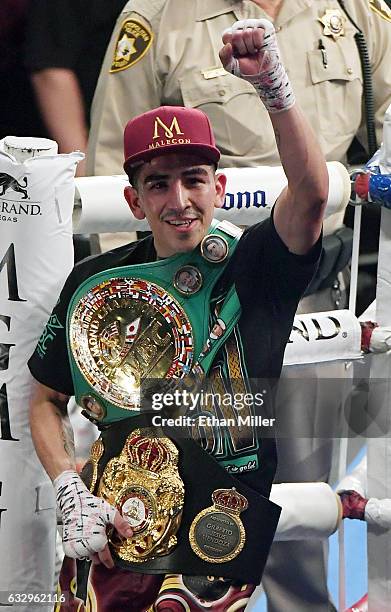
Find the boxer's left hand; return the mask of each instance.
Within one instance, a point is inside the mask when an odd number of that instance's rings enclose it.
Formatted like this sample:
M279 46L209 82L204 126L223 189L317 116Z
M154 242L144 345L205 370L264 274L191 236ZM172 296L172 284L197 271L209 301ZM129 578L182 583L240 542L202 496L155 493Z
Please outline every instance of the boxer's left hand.
M229 71L235 70L236 65L240 74L235 72L236 76L246 75L253 76L260 75L270 64L271 59L275 63L279 61L279 55L275 35L274 27L270 22L265 19L250 19L236 22L232 27L224 31L222 37L224 45L220 52L220 58L225 69ZM274 53L274 57L270 56Z
M280 60L280 56L274 27L272 23L264 19L250 19L236 22L232 27L224 31L222 37L224 45L220 52L220 58L225 69L238 77L246 80L253 85L269 113L278 113L289 109L295 104L295 97L284 67Z

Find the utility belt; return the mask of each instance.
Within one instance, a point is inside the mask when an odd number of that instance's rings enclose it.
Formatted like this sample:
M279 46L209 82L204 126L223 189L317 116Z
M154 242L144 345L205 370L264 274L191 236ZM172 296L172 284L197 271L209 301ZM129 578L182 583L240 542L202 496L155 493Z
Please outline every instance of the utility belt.
M150 428L152 415L141 414L110 425L93 445L90 458L83 470L82 477L93 493L102 497L115 506L129 521L134 531L133 537L126 540L119 539L112 531L109 535L109 545L116 565L129 571L155 574L178 573L190 575L214 575L254 584L260 582L281 511L279 507L230 474L202 449L196 441L172 429L159 430Z
M348 265L351 259L353 239L353 229L346 227L341 227L332 234L323 236L321 256L317 270L306 290L304 296L312 295L314 293L323 289L331 288L337 277L338 273L345 269Z

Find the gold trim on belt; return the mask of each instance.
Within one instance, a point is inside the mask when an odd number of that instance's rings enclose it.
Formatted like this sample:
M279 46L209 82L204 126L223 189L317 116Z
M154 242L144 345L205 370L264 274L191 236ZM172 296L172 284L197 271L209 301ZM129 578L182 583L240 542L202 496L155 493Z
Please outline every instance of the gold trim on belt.
M128 562L139 563L168 554L177 543L176 534L179 528L184 504L184 485L178 471L178 450L173 442L165 437L156 437L157 431L151 428L135 429L129 436L119 456L112 459L108 462L103 472L98 489L98 495L117 508L133 529L133 536L125 540L119 537L116 531L112 531L108 539L115 554L121 559Z

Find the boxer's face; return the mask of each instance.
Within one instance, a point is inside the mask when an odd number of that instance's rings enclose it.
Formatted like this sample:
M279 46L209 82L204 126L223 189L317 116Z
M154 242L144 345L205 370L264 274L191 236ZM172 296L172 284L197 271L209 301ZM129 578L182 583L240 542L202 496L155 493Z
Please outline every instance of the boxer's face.
M172 153L155 158L144 164L138 172L135 188L125 187L125 196L130 208L137 219L146 218L153 233L156 251L160 257L167 257L177 253L193 250L200 242L207 232L213 217L214 208L222 206L224 201L226 178L223 174L216 175L213 166L208 165L197 155Z

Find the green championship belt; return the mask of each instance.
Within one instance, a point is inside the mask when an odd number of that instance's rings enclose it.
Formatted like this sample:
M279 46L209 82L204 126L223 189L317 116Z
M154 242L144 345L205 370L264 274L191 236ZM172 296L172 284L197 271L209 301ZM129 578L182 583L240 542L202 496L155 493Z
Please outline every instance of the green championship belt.
M219 576L259 581L280 513L273 504L229 474L189 436L176 436L175 431L150 427L151 414L145 408L144 383L148 380L174 384L175 388L187 387L206 376L217 352L230 334L240 315L240 304L234 285L229 288L213 328L209 333L211 294L238 243L240 230L229 223L213 221L210 229L196 250L152 263L122 267L100 272L82 283L70 301L67 320L67 339L76 400L82 406L84 415L99 425L102 435L92 446L90 458L83 470L82 476L90 490L116 507L132 527L133 536L124 540L117 536L115 530L108 533L109 546L116 564L128 570L150 573L180 573L184 570L195 575L210 575L212 566ZM246 531L256 537L246 539ZM255 554L260 562L254 565Z
M195 365L199 369L199 357L203 362L203 373L207 372L218 347L225 339L240 315L240 306L234 287L229 292L229 302L225 309L226 321L220 319L225 332L213 348L213 335L207 341L211 294L238 242L240 230L226 221L218 222L214 220L209 231L197 249L151 263L127 266L99 272L82 283L71 298L67 319L67 342L76 400L82 406L84 415L97 423L106 425L138 413L141 406L140 388L143 381L150 379L179 379L189 374Z

